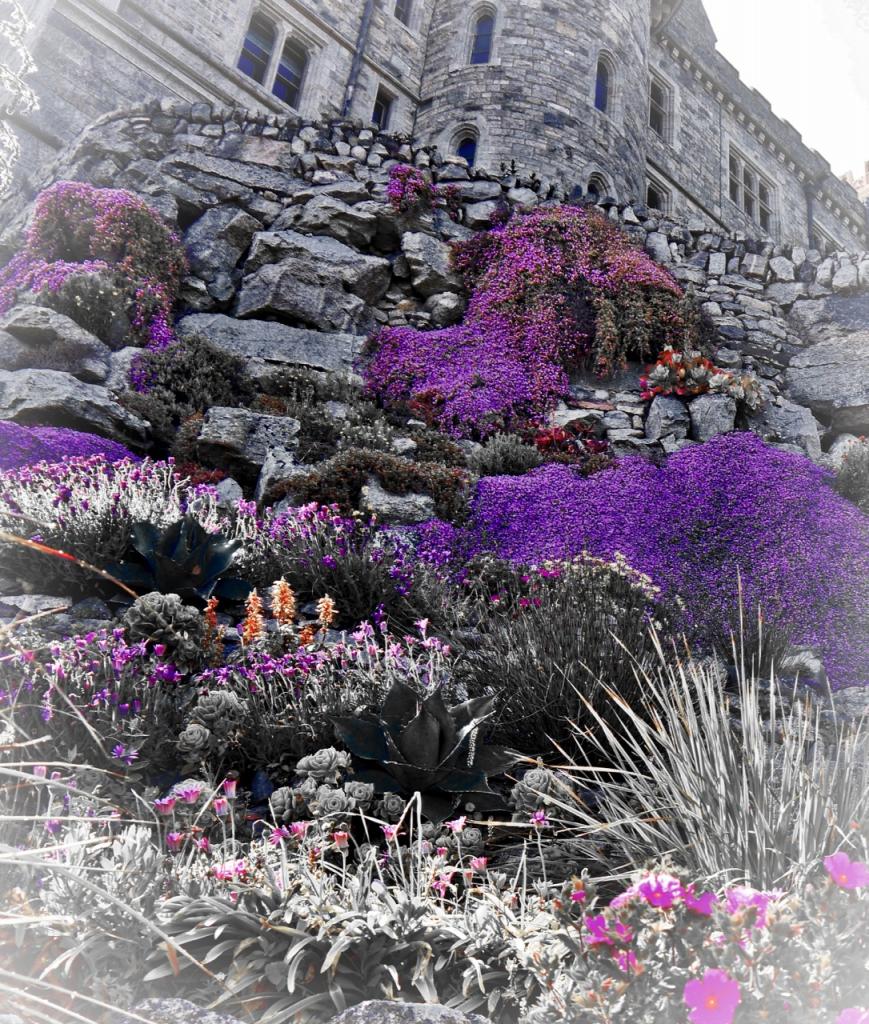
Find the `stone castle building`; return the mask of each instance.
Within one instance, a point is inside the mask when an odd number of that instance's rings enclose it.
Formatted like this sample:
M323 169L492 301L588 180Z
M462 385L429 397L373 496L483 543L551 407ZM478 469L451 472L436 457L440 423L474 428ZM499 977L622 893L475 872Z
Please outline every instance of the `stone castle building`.
M866 204L869 204L869 159L864 164L864 168L862 177L858 178L851 172L846 173L843 177L844 181L855 189L859 198Z
M722 230L830 251L867 248L867 211L853 187L835 176L825 158L805 145L797 129L777 117L764 97L748 87L716 48L715 36L701 0L31 0L32 49L39 71L30 79L41 100L41 110L18 125L24 148L21 170L26 186L83 127L105 113L157 95L312 119L325 113L370 121L492 170L514 161L518 171L559 178L578 196L590 192L643 203Z

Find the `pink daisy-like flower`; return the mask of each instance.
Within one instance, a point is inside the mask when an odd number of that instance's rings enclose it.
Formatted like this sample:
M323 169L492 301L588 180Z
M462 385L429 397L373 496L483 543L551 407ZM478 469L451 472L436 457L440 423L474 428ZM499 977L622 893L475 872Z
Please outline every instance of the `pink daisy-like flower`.
M177 800L173 797L169 796L167 797L154 800L154 807L160 814L167 815L171 813Z
M464 829L467 820L466 816L461 816L456 819L444 823L445 827L455 834L460 834Z
M309 821L300 821L291 823L290 828L290 832L293 837L301 839L304 838L312 823Z
M694 979L686 983L683 992L684 1001L691 1009L689 1016L692 1024L731 1024L741 999L739 984L724 971L716 969L707 969L702 979Z
M718 902L717 897L714 892L705 892L697 895L694 886L690 885L682 892L682 898L684 903L687 908L695 913L705 916L711 916L714 907Z
M169 850L174 852L180 849L184 839L184 834L177 832L169 832L166 837L166 843Z
M268 841L272 846L280 846L283 840L291 838L291 831L284 826L279 826L271 830Z
M175 790L176 797L185 803L191 805L196 803L202 795L203 787L191 785L186 787L180 788Z
M530 819L530 824L531 824L538 828L544 828L550 825L549 819L546 813L542 808L533 813Z
M650 906L662 909L670 909L684 893L680 881L674 876L664 873L648 875L637 887L637 892Z
M869 866L865 863L851 860L846 852L839 852L825 858L824 865L830 876L837 886L844 889L854 889L869 886Z
M473 870L477 872L482 872L486 870L488 863L488 857L472 857L470 861L470 865Z

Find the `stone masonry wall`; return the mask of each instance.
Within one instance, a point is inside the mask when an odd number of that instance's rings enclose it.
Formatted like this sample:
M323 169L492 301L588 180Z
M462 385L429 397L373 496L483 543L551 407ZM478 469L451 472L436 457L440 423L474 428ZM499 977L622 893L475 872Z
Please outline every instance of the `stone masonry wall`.
M293 363L327 371L349 372L366 336L380 325L410 325L424 329L457 323L466 308L461 286L449 267L449 242L490 226L503 212L565 201L569 190L544 169L534 179L472 171L458 158L442 159L435 150L369 131L358 121L311 122L165 101L103 118L47 172L44 183L64 178L135 190L184 234L191 261L178 330L181 337L199 336L244 358L254 375ZM554 422L589 421L621 451L674 449L738 426L818 460L836 458L850 435L869 433L869 255L832 254L727 236L710 224L685 225L642 207L606 200L600 208L693 294L715 331L713 358L721 368L753 372L760 380L765 402L756 414L741 412L727 396L705 395L687 404L675 399L641 400L638 365L612 382L577 373L570 398L554 413ZM123 415L114 400L135 349L107 353L97 373L92 355L101 343L76 336L77 349L88 353L87 365L51 369L20 361L21 340L49 329L21 306L0 323L0 352L18 352L16 365L0 365L0 417L35 423L50 418L142 444L147 428ZM385 199L389 168L397 161L410 162L458 188L462 200L458 224L441 215L398 215ZM7 258L15 250L28 214L5 205L0 220L10 225L2 245ZM64 328L54 317L48 334Z

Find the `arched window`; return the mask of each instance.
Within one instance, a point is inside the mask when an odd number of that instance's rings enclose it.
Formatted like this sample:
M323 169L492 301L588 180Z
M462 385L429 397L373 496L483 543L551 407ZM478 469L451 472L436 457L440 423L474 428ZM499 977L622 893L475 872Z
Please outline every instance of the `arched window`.
M412 0L396 0L394 10L395 17L405 25L409 26L411 21L412 9Z
M465 159L469 167L473 167L476 160L478 141L476 137L470 134L467 134L460 137L455 148L456 155Z
M308 60L307 50L298 42L294 40L288 40L285 45L281 56L272 90L273 94L288 105L294 108L298 108L301 97L303 82Z
M613 82L613 71L611 63L605 56L600 56L597 65L595 87L595 107L605 113L611 113Z
M494 31L495 19L494 14L487 11L477 17L473 30L470 57L470 64L475 65L488 64L491 59Z
M255 14L251 21L246 34L238 66L241 71L259 83L264 84L266 75L275 43L275 26L269 19L260 14Z
M589 178L587 189L589 196L594 197L597 202L605 196L609 194L609 187L605 178L601 174L595 173Z

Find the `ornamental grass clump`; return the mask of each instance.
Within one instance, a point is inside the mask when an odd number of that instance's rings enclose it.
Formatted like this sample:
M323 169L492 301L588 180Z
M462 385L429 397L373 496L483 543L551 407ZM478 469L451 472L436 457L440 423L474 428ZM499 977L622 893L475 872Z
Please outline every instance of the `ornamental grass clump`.
M83 182L61 181L42 192L36 200L34 215L21 251L0 272L0 313L9 310L23 291L49 298L67 288L74 279L80 279L87 295L87 279L96 276L121 296L129 325L128 335L117 338L113 320L110 335L102 339L117 348L132 341L158 350L173 341L172 312L188 264L181 240L141 198L125 190L100 189ZM73 294L63 310L75 319L80 309L87 316L87 303L77 304Z
M800 888L825 854L859 838L869 824L869 766L865 754L869 733L869 716L845 721L825 713L820 699L785 698L779 679L758 672L762 651L746 651L741 644L732 653L737 666L735 692L728 691L726 674L714 660L678 659L653 636L656 658L652 666L635 665L640 701L629 702L605 684L597 707L584 701L593 729L575 727L573 740L562 749L571 762L570 773L577 787L597 793L592 808L581 800L554 799L550 815L575 825L580 846L592 857L602 857L611 871L626 863L635 868L666 856L675 855L695 879L770 887Z
M661 468L637 457L624 458L618 466L584 478L568 466L548 465L522 476L481 479L471 508L471 533L479 547L521 564L571 558L584 551L608 560L620 552L635 569L648 575L670 603L679 599L684 605L681 627L691 640L708 650L714 647L729 655L731 631L738 625L740 603L753 611L760 607L771 632L773 625L789 643L812 647L821 655L834 688L868 682L869 672L869 519L832 489L831 475L804 457L770 447L750 433L734 433L679 451Z
M371 392L387 403L402 403L455 437L487 436L529 419L538 420L568 391L568 371L588 361L602 377L622 369L629 358L652 359L664 346L695 347L700 323L675 281L598 212L561 206L512 218L508 223L456 246L453 261L472 294L463 324L438 331L421 332L410 328L386 328L371 340L363 371Z

